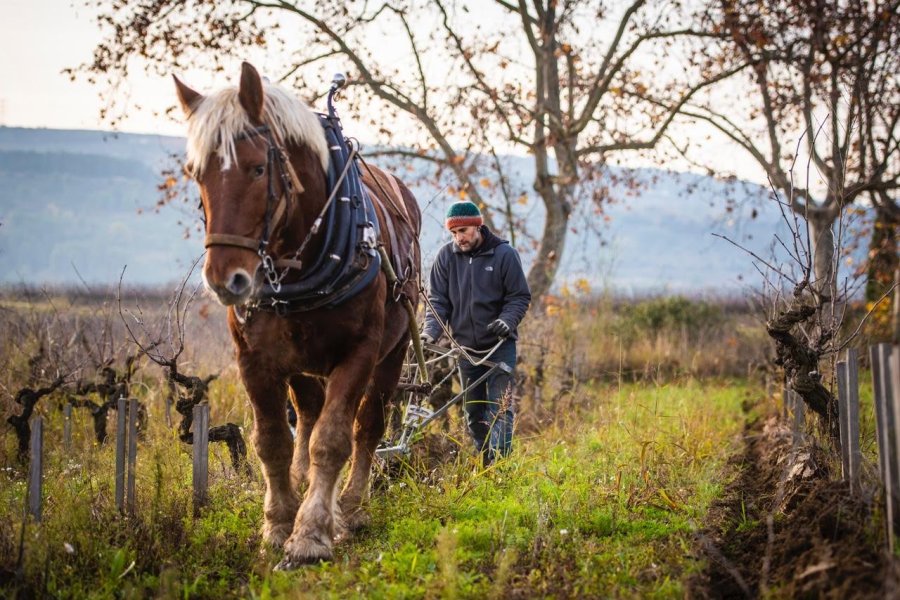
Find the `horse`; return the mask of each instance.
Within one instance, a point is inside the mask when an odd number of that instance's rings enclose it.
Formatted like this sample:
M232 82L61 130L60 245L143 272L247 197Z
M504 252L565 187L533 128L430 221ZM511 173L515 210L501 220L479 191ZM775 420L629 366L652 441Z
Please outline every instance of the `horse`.
M396 388L410 339L409 319L401 300L404 294L415 307L418 300L420 210L413 194L399 179L374 167L361 168L351 155L342 172L340 185L346 185L347 173L360 172L365 191L357 190L351 198L335 191L335 149L347 142L342 136L327 138L328 126L336 123L329 94L330 119L316 113L282 87L263 81L254 66L243 62L239 85L204 96L174 77L177 95L188 122L186 171L198 184L205 226L207 252L201 275L207 291L227 308L227 322L233 340L239 372L253 411L252 441L261 462L265 483L263 541L285 551L278 570L332 559L336 537L347 535L368 523L366 505L373 454L384 432L387 405ZM362 211L378 221L355 223L362 234L329 229L329 214L340 209ZM309 272L330 265L352 264L356 279L343 285ZM390 282L383 268L371 268L383 256L390 256L395 271L406 276ZM352 236L358 241L343 257L332 252L335 240ZM289 397L299 418L294 441L285 411ZM339 477L349 457L351 466L338 500ZM384 253L373 253L373 242L383 246Z

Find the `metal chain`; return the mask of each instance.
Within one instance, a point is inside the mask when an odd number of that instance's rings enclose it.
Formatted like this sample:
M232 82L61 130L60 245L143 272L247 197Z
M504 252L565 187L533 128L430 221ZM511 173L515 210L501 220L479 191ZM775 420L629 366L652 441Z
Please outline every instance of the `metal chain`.
M281 281L284 276L279 276L275 268L274 261L270 255L261 247L258 253L261 259L261 264L263 268L265 277L268 283L276 294L281 291Z

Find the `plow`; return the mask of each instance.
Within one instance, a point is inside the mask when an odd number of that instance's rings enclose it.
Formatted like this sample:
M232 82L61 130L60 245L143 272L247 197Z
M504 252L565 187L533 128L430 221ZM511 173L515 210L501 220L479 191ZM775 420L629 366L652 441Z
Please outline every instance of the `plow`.
M416 335L411 345L416 360L408 360L396 389L401 398L400 405L403 412L398 432L393 432L392 439L385 439L375 452L377 457L384 459L406 455L427 426L444 415L466 397L467 393L485 381L498 370L509 374L513 370L503 362L493 362L488 360L502 341L486 352L477 353L456 343L451 337L451 347L422 343ZM458 363L462 357L475 364L483 365L489 368L483 375L464 386ZM442 403L430 401L450 383L455 373L460 384L458 392ZM430 376L434 373L433 365L449 363L453 366L433 382ZM475 358L473 354L483 354L482 358Z

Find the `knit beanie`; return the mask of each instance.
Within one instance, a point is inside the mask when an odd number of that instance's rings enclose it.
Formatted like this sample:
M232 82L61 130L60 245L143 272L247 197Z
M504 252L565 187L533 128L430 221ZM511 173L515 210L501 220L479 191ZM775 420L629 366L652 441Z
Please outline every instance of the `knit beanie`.
M483 220L481 212L475 204L469 201L460 201L452 204L449 208L446 214L445 226L448 230L457 227L474 226L478 227L483 224Z

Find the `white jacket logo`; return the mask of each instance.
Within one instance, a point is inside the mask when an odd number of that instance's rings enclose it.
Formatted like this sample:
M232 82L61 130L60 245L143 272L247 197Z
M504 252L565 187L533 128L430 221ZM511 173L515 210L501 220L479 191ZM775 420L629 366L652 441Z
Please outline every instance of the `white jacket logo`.
M485 269L487 271L493 271L493 267L491 266L486 266Z

